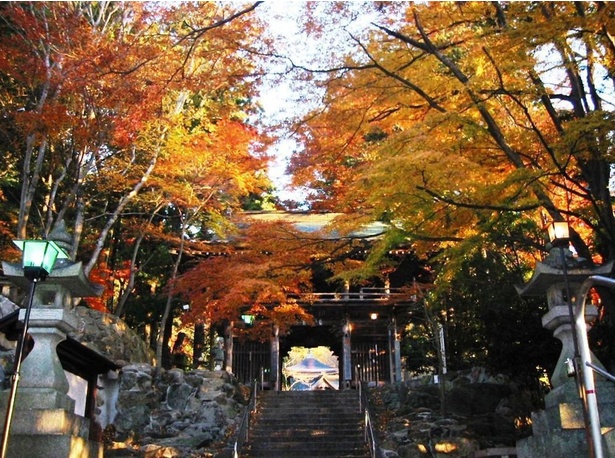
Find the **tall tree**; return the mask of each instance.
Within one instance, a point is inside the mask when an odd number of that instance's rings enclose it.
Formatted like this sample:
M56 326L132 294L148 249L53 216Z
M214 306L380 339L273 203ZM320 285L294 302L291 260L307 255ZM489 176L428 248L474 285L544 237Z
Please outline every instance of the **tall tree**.
M436 244L480 240L473 235L489 233L505 213L530 218L540 227L543 219L568 220L589 236L582 238L575 234L574 243L580 255L591 259L593 253L603 260L615 258L615 223L609 187L613 147L613 63L615 55L613 36L613 6L602 2L552 2L530 3L437 2L428 4L412 3L377 4L381 14L373 20L368 34L349 34L356 48L335 66L317 69L324 92L326 107L312 113L298 128L306 145L295 157L292 168L302 182L324 191L317 196L366 214L368 218L392 220L414 240L428 241L430 250ZM345 22L336 15L350 14L336 6L328 17L331 22Z
M26 238L29 230L46 236L61 219L69 221L74 229L73 255L86 235L88 248L79 252L90 257L85 264L86 273L93 268L106 243L109 233L129 204L145 188L161 157L170 154L167 144L169 132L177 124L174 119L189 93L198 93L207 101L212 119L234 119L226 95L234 89L234 99L248 100L254 91L256 63L247 61L246 56L258 35L258 22L247 17L258 3L235 10L233 6L209 2L196 4L170 5L142 3L39 2L35 3L9 3L2 5L3 26L0 45L4 51L0 64L3 118L3 149L9 159L6 170L20 170L19 186L7 190L7 194L19 207L16 236ZM85 221L97 221L86 227Z
M258 114L253 102L263 61L257 57L267 51L268 41L260 39L260 23L251 14L260 2L242 5L203 2L183 4L92 2L12 3L1 5L0 105L3 115L0 129L2 150L7 159L1 172L16 179L5 181L7 200L18 209L15 219L17 238L48 234L63 220L73 228L72 254L84 259L84 271L108 282L107 299L126 301L134 286L137 270L145 267L148 254L139 249L145 237L151 243L162 241L174 257L166 272L158 271L151 290L168 296L160 316L158 348L162 346L174 299L174 278L180 268L184 248L191 238L205 238L215 231L246 196L258 194L270 185L265 176L264 133L255 128ZM111 238L132 240L135 251L109 250ZM113 290L116 282L124 285L122 292ZM124 306L111 308L122 313Z

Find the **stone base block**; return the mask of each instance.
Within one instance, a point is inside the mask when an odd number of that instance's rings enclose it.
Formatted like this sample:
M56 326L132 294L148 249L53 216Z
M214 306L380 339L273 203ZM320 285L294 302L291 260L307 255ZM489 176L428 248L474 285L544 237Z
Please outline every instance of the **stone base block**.
M589 456L587 441L588 435L586 431L581 402L578 396L575 384L568 383L557 388L548 394L545 399L546 410L532 413L532 426L533 436L517 441L518 458L547 458L580 457ZM615 390L609 385L605 383L598 383L596 387L602 435L602 446L605 457L615 457Z
M67 395L59 392L53 389L34 389L30 388L26 389L19 387L16 394L15 403L15 410L40 409L62 409L70 412L74 411L75 405L75 401ZM8 403L9 394L9 390L0 392L0 409L5 410Z
M585 425L582 408L580 402L575 404L569 403L563 403L553 407L548 408L542 411L532 413L532 429L534 435L547 435L556 430L579 429L584 429Z
M88 438L89 434L89 420L69 412L60 409L50 410L26 409L28 410L16 410L14 413L11 426L11 434L36 436L54 434ZM0 421L2 428L4 420Z
M83 438L63 435L39 435L35 436L15 434L11 434L8 445L7 458L103 458L104 454L103 445Z
M517 454L517 458L538 458L588 457L588 451L585 430L568 430L566 431L554 431L548 435L534 435L520 440L516 442Z
M30 389L19 389L16 396L16 409L63 409L71 412L74 411L75 405L75 401L67 395L58 392L52 389Z
M565 430L563 431L553 431L550 435L533 436L519 440L516 444L517 450L517 458L539 458L585 457L589 456L587 438L585 430ZM605 457L615 457L615 435L608 433L603 435L602 446Z

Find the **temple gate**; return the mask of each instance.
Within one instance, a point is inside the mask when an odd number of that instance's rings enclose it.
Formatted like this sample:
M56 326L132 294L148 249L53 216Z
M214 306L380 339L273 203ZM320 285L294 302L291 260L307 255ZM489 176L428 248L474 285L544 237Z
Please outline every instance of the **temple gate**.
M262 382L266 388L280 391L282 374L281 357L295 346L311 347L328 346L339 359L340 389L351 388L359 381L378 383L393 383L401 380L402 367L399 328L409 321L410 311L418 305L402 293L388 288L365 288L358 292L310 294L316 301L302 304L315 318L316 324L312 326L306 325L294 326L287 335L280 336L273 329L270 342L242 342L234 337L232 345L232 372L239 381L249 383L256 379Z

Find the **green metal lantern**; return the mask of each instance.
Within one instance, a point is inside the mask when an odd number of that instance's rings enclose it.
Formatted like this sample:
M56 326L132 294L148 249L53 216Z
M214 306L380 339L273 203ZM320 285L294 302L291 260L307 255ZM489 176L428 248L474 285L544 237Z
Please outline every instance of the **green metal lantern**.
M14 244L21 249L23 253L22 258L22 266L25 277L32 281L44 280L51 272L57 259L68 259L68 254L53 241L41 240L15 240Z

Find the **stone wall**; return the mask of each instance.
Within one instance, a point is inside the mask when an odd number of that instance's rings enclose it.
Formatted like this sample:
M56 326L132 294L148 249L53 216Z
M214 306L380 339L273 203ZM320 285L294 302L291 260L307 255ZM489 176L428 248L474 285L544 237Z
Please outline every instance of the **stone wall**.
M528 416L533 408L531 393L519 388L512 380L502 375L492 375L482 368L473 368L472 370L448 374L440 384L434 384L432 376L419 377L403 383L370 388L370 397L381 431L381 450L386 458L419 458L425 456L448 456L452 458L472 456L476 450L495 449L514 449L516 440L522 432L516 426L518 419ZM446 404L442 410L441 402L443 398Z
M143 340L124 321L113 315L79 306L71 310L78 317L78 327L70 337L115 363L120 369L99 376L96 400L96 421L105 444L105 457L140 456L150 458L165 457L186 458L190 457L220 456L220 449L225 449L244 412L249 396L247 388L236 384L228 373L220 371L197 370L186 373L179 369L161 372L158 378L154 378L154 355ZM16 342L8 342L1 333L0 340L2 366L11 366ZM0 315L5 316L17 309L14 303L0 295Z
M119 379L119 389L116 405L117 412L113 421L106 429L106 457L142 456L147 458L166 457L221 456L221 450L227 448L229 439L240 421L249 397L247 389L235 383L227 372L219 371L196 370L187 372L177 369L163 371L158 382L153 379L153 367L145 364L123 366Z
M152 351L138 334L134 331L122 320L116 316L85 307L79 306L73 310L80 319L81 324L78 330L69 336L109 359L120 367L131 364L145 363L149 364L153 363L154 355Z

